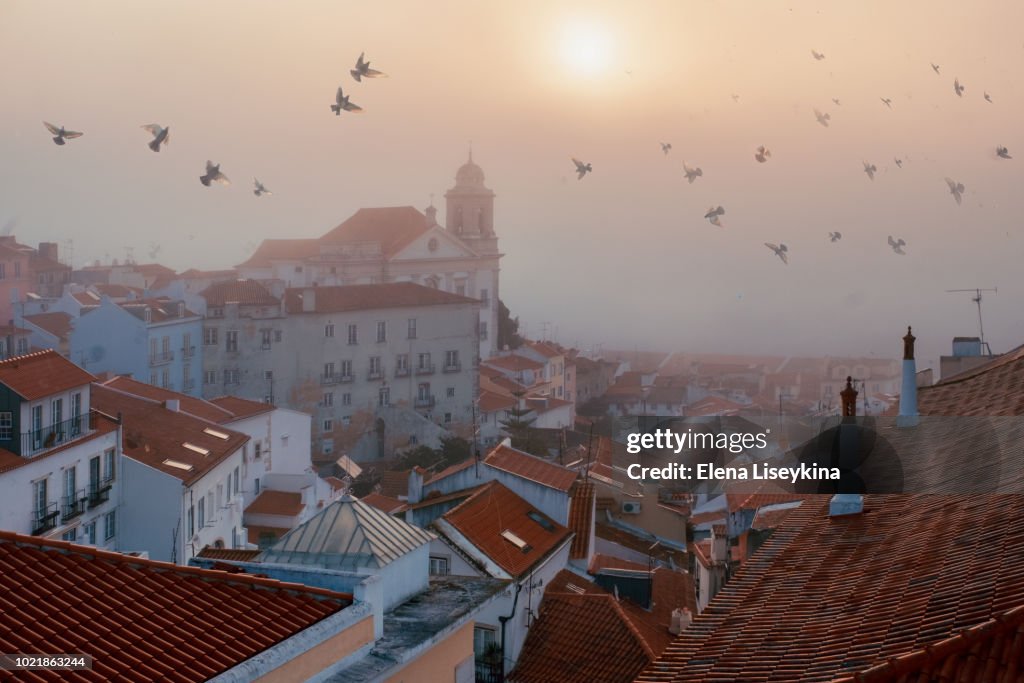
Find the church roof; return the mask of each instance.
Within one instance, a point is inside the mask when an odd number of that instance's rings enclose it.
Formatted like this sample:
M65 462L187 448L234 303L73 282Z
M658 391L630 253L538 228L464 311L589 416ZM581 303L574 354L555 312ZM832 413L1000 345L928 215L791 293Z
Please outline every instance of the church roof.
M325 245L336 245L366 243L379 243L382 254L386 257L392 256L430 228L425 215L412 206L362 208L338 226L321 237L319 243Z

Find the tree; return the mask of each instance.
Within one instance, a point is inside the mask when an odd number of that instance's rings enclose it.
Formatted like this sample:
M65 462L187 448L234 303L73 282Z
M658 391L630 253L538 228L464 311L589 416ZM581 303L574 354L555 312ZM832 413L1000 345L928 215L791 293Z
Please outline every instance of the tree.
M508 411L508 419L501 422L502 427L511 440L512 447L542 457L547 457L547 444L541 435L532 428L534 418L528 418L531 409L520 407L519 399L522 395L516 395L517 401L516 406Z
M518 333L519 325L519 321L518 316L512 319L509 308L499 299L498 302L498 333L497 344L499 349L515 349L522 345L524 340Z

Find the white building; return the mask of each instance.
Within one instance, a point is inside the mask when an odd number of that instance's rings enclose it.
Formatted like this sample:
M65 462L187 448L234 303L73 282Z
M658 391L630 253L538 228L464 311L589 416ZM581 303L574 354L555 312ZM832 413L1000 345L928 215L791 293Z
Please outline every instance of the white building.
M486 359L497 352L497 339L500 255L494 230L494 193L485 186L484 173L470 158L457 172L455 185L446 194L446 219L444 228L438 224L434 207L429 207L425 214L412 207L364 208L320 238L265 240L249 260L237 267L242 278L282 282L289 287L302 287L399 282L413 282L451 293L478 299L480 303L478 318L479 356Z
M96 378L53 351L43 351L0 361L0 491L0 529L98 546L113 550L119 548L120 459L117 420L94 411L90 398L90 383Z

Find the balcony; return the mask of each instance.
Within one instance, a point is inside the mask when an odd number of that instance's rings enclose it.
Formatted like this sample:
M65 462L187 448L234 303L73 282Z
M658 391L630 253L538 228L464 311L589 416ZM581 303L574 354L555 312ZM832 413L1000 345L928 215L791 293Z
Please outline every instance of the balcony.
M433 395L427 396L417 396L415 400L415 408L430 408L434 407L436 401Z
M196 348L193 344L192 346L184 347L181 349L182 353L182 357L185 359L189 359L195 356Z
M92 417L91 412L89 422L82 416L78 416L47 427L26 432L21 434L21 456L31 456L41 451L61 445L78 437L94 427L91 423ZM0 440L0 445L4 444Z
M64 496L61 511L61 522L66 523L84 513L86 506L87 498L85 489L81 489L72 496Z
M192 391L195 387L195 380L190 379L183 382L182 389L185 392Z
M430 375L434 374L435 370L435 366L432 362L428 364L422 364L416 368L416 375L419 376Z
M55 528L60 513L56 501L40 508L37 508L32 511L32 535L39 535L47 532Z
M320 384L323 386L329 386L346 383L350 383L355 380L352 374L340 374L334 373L332 374L325 374L321 375Z
M384 376L384 370L382 367L374 368L371 367L368 371L367 376L368 380L373 380L382 379Z
M453 363L446 363L443 368L443 373L455 373L461 371L461 362L457 361Z
M109 495L112 485L109 481L91 483L88 492L88 507L93 508L103 504L109 500Z
M154 354L150 354L149 361L150 366L156 366L168 363L174 360L174 355L172 351L164 351Z
M407 365L403 367L396 367L395 372L395 376L396 378L409 376L411 373L410 369Z

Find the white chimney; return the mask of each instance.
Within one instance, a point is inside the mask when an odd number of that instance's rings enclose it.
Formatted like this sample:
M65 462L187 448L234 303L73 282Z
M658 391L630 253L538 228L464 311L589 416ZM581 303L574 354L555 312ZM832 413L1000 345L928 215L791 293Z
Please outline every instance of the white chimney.
M691 611L687 608L675 608L672 613L669 631L674 635L678 635L689 626L692 622L693 617Z
M914 349L914 343L916 339L912 334L909 325L907 335L903 338L904 344L904 351L902 373L902 381L897 422L897 427L908 427L917 426L919 419L917 397L917 388L916 365Z
M172 412L179 412L180 408L180 403L178 399L167 399L165 402L165 408Z

